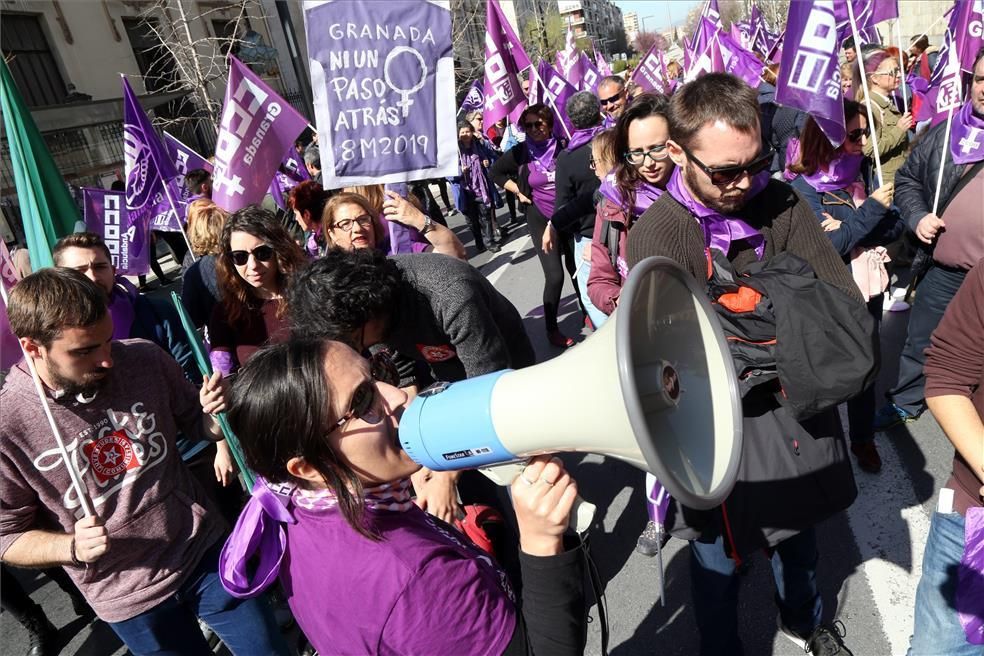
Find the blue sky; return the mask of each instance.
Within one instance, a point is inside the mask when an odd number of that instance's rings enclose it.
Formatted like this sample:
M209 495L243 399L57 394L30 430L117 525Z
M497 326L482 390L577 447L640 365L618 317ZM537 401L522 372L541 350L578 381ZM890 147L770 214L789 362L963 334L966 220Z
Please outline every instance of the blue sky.
M696 5L700 4L702 0L614 0L614 4L618 6L624 14L631 11L637 12L640 19L640 27L642 27L642 19L651 16L653 18L646 18L645 27L648 31L655 31L667 27L667 8L669 8L669 14L674 24L680 24L686 17L689 11Z

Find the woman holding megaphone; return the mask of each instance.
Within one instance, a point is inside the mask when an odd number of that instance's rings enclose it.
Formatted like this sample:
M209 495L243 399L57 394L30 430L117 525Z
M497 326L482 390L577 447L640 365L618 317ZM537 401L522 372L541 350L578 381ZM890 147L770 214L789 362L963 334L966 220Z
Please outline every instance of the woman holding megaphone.
M564 551L563 536L578 489L558 458L534 458L511 488L519 528L524 602L520 611L506 575L490 557L470 544L460 531L420 510L411 500L409 476L420 468L401 448L398 436L399 419L408 403L406 394L385 380L386 367L375 366L341 342L292 340L260 350L239 373L228 417L244 448L248 465L259 475L251 497L223 551L219 573L227 590L236 597L253 597L280 577L300 628L320 653L483 654L582 654L585 612L580 550Z

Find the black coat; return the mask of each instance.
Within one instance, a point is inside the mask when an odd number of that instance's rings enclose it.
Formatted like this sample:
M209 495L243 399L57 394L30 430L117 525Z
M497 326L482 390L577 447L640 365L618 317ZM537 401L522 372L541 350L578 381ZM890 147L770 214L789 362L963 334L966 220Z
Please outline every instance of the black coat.
M591 155L591 145L589 141L573 150L565 150L557 157L555 211L552 222L557 231L579 234L590 239L593 233L596 213L592 200L594 192L600 187L600 181L589 166ZM561 213L561 209L574 202L578 207L569 212Z
M899 209L909 229L914 232L920 220L932 211L940 165L940 157L946 132L946 122L942 122L928 130L916 144L905 162L896 174L894 203ZM968 165L955 165L948 147L945 156L938 212L949 202L958 183Z

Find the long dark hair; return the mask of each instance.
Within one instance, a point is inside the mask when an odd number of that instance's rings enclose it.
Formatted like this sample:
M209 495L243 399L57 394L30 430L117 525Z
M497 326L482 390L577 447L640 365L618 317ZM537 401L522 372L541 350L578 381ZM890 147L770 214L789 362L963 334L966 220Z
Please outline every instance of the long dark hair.
M260 299L252 287L237 272L231 258L231 236L233 232L243 232L262 240L273 248L278 269L277 284L282 294L285 289L288 278L306 262L306 258L300 246L292 240L286 230L277 220L273 213L256 205L250 205L234 213L225 224L222 234L222 253L217 259L218 280L223 294L222 304L230 324L237 322L246 316L248 311L260 306ZM286 310L282 302L277 312L277 317L282 317Z
M800 137L800 152L798 160L789 167L791 172L799 174L812 175L821 167L828 165L835 158L838 148L833 147L811 115L806 121ZM860 103L845 98L844 102L845 124L846 124L862 113L863 109Z
M331 415L331 393L325 372L326 340L293 339L262 348L242 367L233 386L228 419L243 448L247 464L252 470L272 483L294 481L287 469L287 461L299 456L320 473L324 482L335 494L340 512L354 530L371 539L379 539L366 519L362 484L358 476L333 452L325 433L339 418Z
M630 124L634 121L656 116L660 116L668 120L669 102L666 96L654 93L643 93L632 100L618 120L615 127L614 149L615 165L615 179L616 185L626 205L621 209L628 214L635 204L636 186L643 180L636 167L625 161L625 155L628 151L628 132Z

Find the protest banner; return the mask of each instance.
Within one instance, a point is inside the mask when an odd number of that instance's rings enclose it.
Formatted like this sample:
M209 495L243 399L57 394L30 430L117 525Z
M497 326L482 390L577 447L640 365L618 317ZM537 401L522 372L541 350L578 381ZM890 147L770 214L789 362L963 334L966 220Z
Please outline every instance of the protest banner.
M482 109L485 104L485 98L483 90L483 80L475 80L470 87L458 111L459 115L464 112L469 112L478 109Z
M507 115L513 123L517 123L527 104L519 78L519 72L527 68L535 72L521 43L503 14L497 0L487 0L487 10L484 91L486 102L484 116L486 124L493 124Z
M139 223L132 224L128 221L126 205L125 193L93 188L83 188L84 219L87 230L101 236L109 251L112 263L119 275L132 276L148 274L150 251L146 225Z
M184 206L181 202L177 171L125 77L121 77L123 86L124 106L124 153L125 157L127 229L136 224L141 229L184 233L182 227L184 216Z
M184 179L187 172L196 169L203 169L212 174L214 166L199 154L169 133L165 131L163 142L169 156L174 164L178 175L176 179L182 203L187 204L191 196L190 192L184 184Z
M658 43L654 42L650 49L638 64L630 80L646 91L654 91L661 94L668 95L672 92L672 86L667 76L664 58Z
M251 70L236 58L230 56L229 76L215 152L212 188L212 200L225 211L233 212L263 199L287 151L309 123L306 118L279 96Z
M586 91L595 92L601 77L597 68L588 56L582 51L579 57L580 80L578 89L582 91Z
M797 108L811 115L834 148L843 143L846 133L838 57L839 46L833 0L816 0L811 3L800 2L792 3L789 10L779 77L777 82L776 101L780 104Z
M356 0L330 0L304 3L308 50L325 188L405 181L457 175L458 169L450 5L446 0L421 2L400 0L374 4Z

